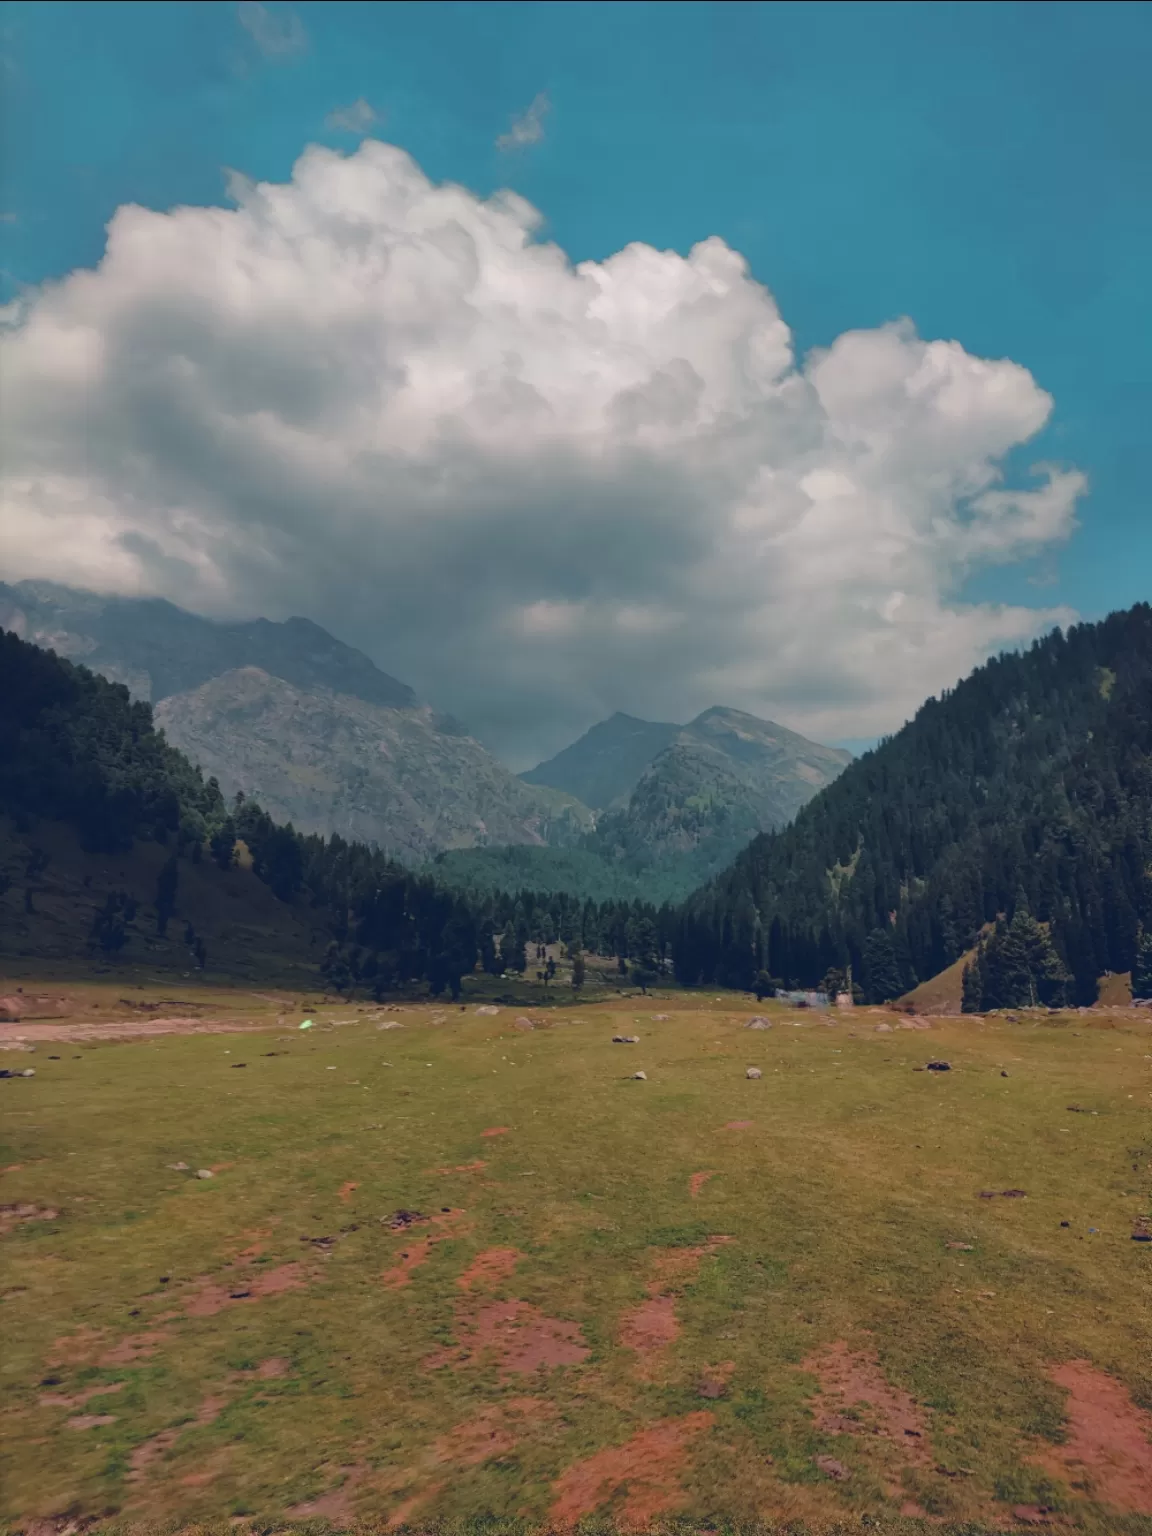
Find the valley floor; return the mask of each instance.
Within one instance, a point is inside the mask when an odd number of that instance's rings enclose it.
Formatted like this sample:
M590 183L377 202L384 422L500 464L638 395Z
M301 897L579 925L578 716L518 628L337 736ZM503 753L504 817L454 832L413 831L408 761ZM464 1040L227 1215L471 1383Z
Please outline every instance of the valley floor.
M765 1004L766 1029L745 1028L755 1011L737 996L652 998L552 1009L321 1005L296 993L165 990L124 1000L116 986L42 987L24 979L25 1017L0 1029L3 1079L0 1248L4 1258L0 1526L29 1533L189 1524L268 1532L297 1521L363 1531L492 1517L504 1531L556 1529L592 1517L625 1530L679 1521L684 1531L746 1527L902 1531L1152 1533L1152 1243L1138 1240L1152 1211L1152 1017L1136 1010L919 1020L873 1008L828 1015Z

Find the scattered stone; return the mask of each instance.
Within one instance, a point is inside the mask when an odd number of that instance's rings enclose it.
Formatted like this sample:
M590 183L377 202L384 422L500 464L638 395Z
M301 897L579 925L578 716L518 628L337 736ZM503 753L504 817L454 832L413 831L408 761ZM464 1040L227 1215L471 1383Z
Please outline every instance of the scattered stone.
M0 1204L0 1236L18 1223L26 1221L43 1220L56 1220L60 1214L57 1208L39 1207L33 1204L23 1202Z
M639 1043L640 1037L637 1035L616 1035L612 1037L612 1043Z
M1036 1505L1018 1505L1013 1507L1012 1512L1013 1519L1023 1524L1042 1526L1052 1524L1053 1507Z
M476 1011L477 1015L484 1016L497 1016L500 1011L499 1007L492 1005L482 1005L477 1007Z
M885 1022L883 1022L875 1026L875 1032L882 1033L892 1032L892 1026Z
M956 1241L951 1241L946 1243L946 1247L951 1250L962 1251L974 1251L974 1244Z
M1152 1242L1152 1218L1142 1216L1136 1219L1131 1236L1132 1240L1138 1242Z
M534 1029L534 1025L532 1021L526 1017L521 1016L514 1020L513 1027L519 1030L529 1031Z
M1061 1221L1060 1224L1061 1228L1070 1228L1071 1224L1069 1221Z
M199 1179L211 1179L215 1176L211 1169L198 1169L195 1176Z
M654 1021L667 1021L670 1017L670 1015L666 1013L659 1013L652 1016Z
M230 1064L232 1069L245 1068L247 1064L245 1062L236 1063Z
M383 1223L393 1230L402 1230L430 1220L420 1212L401 1208L390 1216L380 1218Z
M1016 1199L1017 1198L1026 1198L1026 1192L1021 1189L1009 1189L1001 1192L1002 1198Z
M189 1166L186 1162L180 1161L166 1166L173 1171L189 1171Z
M1002 1070L1000 1074L1001 1078L1008 1078L1009 1075L1007 1071Z
M771 1028L772 1024L771 1020L764 1016L755 1016L747 1021L745 1027L749 1029L760 1030L765 1030Z
M950 1063L943 1061L936 1060L930 1061L926 1064L926 1070L933 1072L945 1072L951 1070Z
M758 1067L750 1066L746 1070L746 1078L750 1080L759 1080L762 1076L762 1071Z
M641 1070L632 1074L632 1080L647 1081L647 1077L645 1072Z
M838 1481L846 1481L850 1476L849 1469L838 1459L828 1456L817 1456L815 1460L815 1466L829 1478Z

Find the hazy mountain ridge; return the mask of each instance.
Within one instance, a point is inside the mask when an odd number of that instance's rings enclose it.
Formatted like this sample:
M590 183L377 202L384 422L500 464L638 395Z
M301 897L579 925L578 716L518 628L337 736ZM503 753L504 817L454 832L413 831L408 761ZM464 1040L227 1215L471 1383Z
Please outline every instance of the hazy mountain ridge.
M40 581L0 586L0 626L127 686L136 697L154 703L157 726L231 796L239 789L302 830L367 842L413 864L445 849L489 844L540 845L550 838L569 843L591 824L589 812L556 790L524 784L455 721L420 703L412 689L381 671L369 658L305 619L222 624L187 613L167 602L109 597Z
M682 727L669 723L650 722L618 711L606 720L599 722L555 756L520 775L524 782L564 790L594 810L601 811L616 805L625 805L644 772L661 751L675 740Z

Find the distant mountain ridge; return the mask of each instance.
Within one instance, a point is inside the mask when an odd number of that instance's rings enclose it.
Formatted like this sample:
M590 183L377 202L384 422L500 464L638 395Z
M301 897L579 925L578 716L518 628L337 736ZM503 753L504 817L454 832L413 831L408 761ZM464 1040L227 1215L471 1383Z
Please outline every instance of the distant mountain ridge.
M413 690L377 668L369 658L305 618L293 617L279 624L263 618L238 622L216 622L193 615L162 599L138 599L102 595L47 582L27 581L12 585L0 583L0 628L125 684L136 697L154 703L195 688L217 676L241 667L256 667L299 688L322 687L384 707L407 708L417 703Z
M579 786L599 810L596 826L580 840L581 860L542 849L509 860L482 849L441 860L439 873L454 884L504 889L517 879L539 888L551 888L563 871L578 879L583 895L599 897L608 892L641 891L651 900L678 900L723 868L759 833L783 827L853 760L848 752L814 743L795 732L737 710L716 705L683 727L618 714L590 729L577 742L524 777L573 791Z
M564 790L594 810L601 811L617 804L625 804L646 769L660 752L674 741L682 728L677 724L650 722L618 711L609 718L593 726L578 739L553 757L520 775L525 782Z
M106 596L45 582L0 583L0 627L128 687L135 697L151 703L168 740L215 778L229 798L239 790L256 798L277 818L305 831L364 841L410 863L420 863L441 850L490 844L542 846L550 839L569 843L591 824L591 815L568 795L523 783L455 721L420 703L412 689L379 669L369 658L305 618L219 623L186 612L165 601Z

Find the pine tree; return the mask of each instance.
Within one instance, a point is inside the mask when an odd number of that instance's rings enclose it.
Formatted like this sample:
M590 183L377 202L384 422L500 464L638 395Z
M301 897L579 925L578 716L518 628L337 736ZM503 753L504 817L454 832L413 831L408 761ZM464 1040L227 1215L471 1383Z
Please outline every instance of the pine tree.
M902 995L904 988L892 935L888 930L876 928L869 934L864 947L864 960L867 1000L874 1004L886 1003Z
M968 1014L980 1013L983 1006L983 983L979 953L972 960L964 966L962 976L962 1012Z
M174 854L164 864L158 873L156 891L156 926L157 934L162 937L166 934L167 925L175 909L175 901L179 878L177 860Z
M586 977L586 963L582 952L578 949L573 956L572 969L572 987L577 990L583 987Z
M1132 998L1152 999L1152 930L1142 928L1138 941L1135 962L1132 973Z

